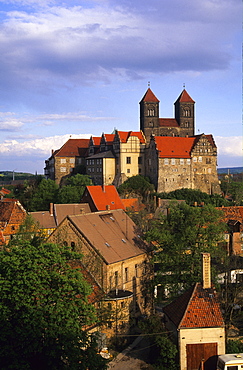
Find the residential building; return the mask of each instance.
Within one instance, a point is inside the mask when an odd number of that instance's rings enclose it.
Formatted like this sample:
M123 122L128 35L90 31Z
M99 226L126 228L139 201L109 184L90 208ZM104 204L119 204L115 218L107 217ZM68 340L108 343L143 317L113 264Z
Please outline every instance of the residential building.
M20 226L23 222L26 216L26 211L18 200L14 199L5 198L0 200L0 246L7 245L9 242L18 231Z
M118 210L104 211L66 217L55 231L51 235L48 240L55 243L68 245L74 250L81 253L83 257L81 261L83 266L93 277L97 283L103 290L105 297L99 305L105 304L110 312L115 312L115 315L109 317L106 322L107 330L111 334L118 331L121 328L127 325L130 319L146 313L150 310L151 300L148 299L145 283L151 278L150 264L148 263L147 246L141 239L137 233L136 226L123 210ZM117 320L119 310L119 323Z
M69 139L60 149L53 151L51 157L45 161L45 170L44 168L46 178L53 180L58 184L62 181L60 180L70 175L74 169L78 167L81 168L81 172L85 173L85 168L86 164L85 162L85 158L88 154L88 150L90 142L90 139Z
M86 186L82 199L81 198L81 203L86 203L89 205L91 212L95 212L99 211L110 210L120 209L124 210L125 208L124 204L120 198L115 186L111 185L103 186L96 185L98 186Z
M76 215L84 213L90 213L90 208L87 203L77 204L56 204L50 203L49 211L43 211L31 212L29 213L33 218L38 225L40 230L48 237L58 226L63 220L67 215Z
M210 256L207 252L202 255L203 271L203 279L202 283L197 283L183 294L163 309L165 315L166 325L169 331L173 333L178 345L180 365L180 370L193 370L202 368L206 370L216 369L217 355L225 354L225 328L220 306L215 288L211 285L210 266Z
M191 137L178 137L152 136L146 154L145 172L155 186L158 192L168 192L182 188L198 189L209 194L220 193L220 188L216 169L217 155L216 145L211 135L206 135L203 134Z
M231 206L229 207L220 207L216 208L223 212L223 220L228 226L228 232L225 233L225 240L223 244L229 255L243 255L243 206Z

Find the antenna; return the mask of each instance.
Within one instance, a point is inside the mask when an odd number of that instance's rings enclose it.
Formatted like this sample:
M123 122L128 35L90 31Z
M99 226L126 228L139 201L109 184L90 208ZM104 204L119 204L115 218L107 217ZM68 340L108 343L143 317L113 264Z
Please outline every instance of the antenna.
M150 87L150 81L148 81L148 87Z
M183 87L185 90L185 83L183 83Z

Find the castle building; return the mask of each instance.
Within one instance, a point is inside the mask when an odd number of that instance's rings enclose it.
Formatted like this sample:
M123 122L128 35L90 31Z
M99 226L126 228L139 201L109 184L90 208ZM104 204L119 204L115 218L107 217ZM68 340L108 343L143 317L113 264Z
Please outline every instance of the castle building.
M78 164L83 164L94 185L113 185L118 186L131 177L137 175L148 176L158 192L166 192L182 188L198 189L209 194L220 193L219 183L217 173L217 149L212 135L195 135L195 102L184 88L174 104L175 108L174 118L159 118L159 100L149 87L140 102L140 131L116 131L112 134L104 134L100 137L91 136L90 140L81 139L75 141L71 139L60 149L54 152L46 163L45 173L48 178L54 179L58 184L62 177L68 176Z
M160 136L176 136L182 137L193 136L195 131L194 112L194 105L195 103L185 89L182 92L174 104L175 106L175 118L159 118L159 104L160 102L150 88L148 88L145 94L140 102L140 130L142 130L148 143L151 135Z

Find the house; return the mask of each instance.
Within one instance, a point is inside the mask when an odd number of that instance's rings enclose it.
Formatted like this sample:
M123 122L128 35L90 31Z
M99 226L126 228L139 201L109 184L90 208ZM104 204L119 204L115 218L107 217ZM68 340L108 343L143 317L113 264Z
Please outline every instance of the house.
M171 303L164 307L164 311L167 329L173 333L178 345L180 364L180 370L192 370L199 369L203 359L204 361L204 370L216 369L216 365L217 355L225 354L225 332L224 323L219 303L215 289L211 284L210 269L210 255L204 252L202 256L203 272L203 283L197 283Z
M46 178L53 180L58 184L59 184L62 178L68 176L75 168L79 167L83 167L83 172L85 172L85 158L88 154L88 150L90 141L90 139L69 139L60 149L53 151L51 157L45 161L45 168L44 170Z
M0 190L0 200L4 198L5 196L10 194L11 192L11 191L2 187Z
M81 200L81 203L88 203L91 211L92 212L100 211L105 210L125 209L125 207L114 185L102 186L96 185L98 186L86 186L84 193Z
M90 213L90 208L87 203L77 204L56 204L50 203L49 211L43 211L31 212L29 213L33 218L38 225L40 230L43 231L46 236L49 236L63 220L67 215L75 215L85 213Z
M0 246L7 245L8 243L18 231L20 226L23 222L26 216L26 212L18 200L14 199L5 198L0 200Z
M216 208L223 212L223 221L227 224L229 229L227 233L225 233L225 238L224 245L229 255L243 255L243 206L232 206L228 207L220 207Z
M151 277L150 265L148 263L147 246L141 239L137 233L135 224L126 214L123 210L119 209L71 216L67 216L50 236L47 241L70 246L74 250L83 254L82 262L83 266L94 278L105 294L104 298L100 303L99 310L105 304L110 314L105 323L107 331L110 335L120 329L126 327L130 319L149 312L151 302L146 293L145 284Z
M158 192L168 192L183 188L198 189L209 194L220 193L220 188L216 169L217 155L217 150L212 135L206 135L203 134L191 137L177 137L155 136L151 137L150 143L146 153L145 174L149 176L151 181L154 185Z

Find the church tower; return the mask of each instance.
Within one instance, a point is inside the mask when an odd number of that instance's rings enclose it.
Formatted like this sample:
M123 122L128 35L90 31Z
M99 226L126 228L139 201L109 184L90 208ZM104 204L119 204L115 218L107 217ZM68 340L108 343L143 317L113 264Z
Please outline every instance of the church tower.
M180 136L182 137L191 136L195 135L195 130L194 109L194 105L195 103L185 89L184 89L174 104L175 106L175 118L179 125L180 129Z
M146 138L147 142L149 142L151 134L158 135L159 125L159 101L150 88L148 88L145 94L140 102L140 130L142 130Z

